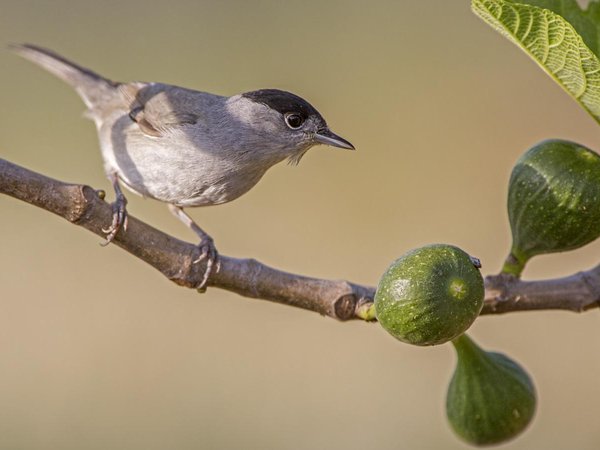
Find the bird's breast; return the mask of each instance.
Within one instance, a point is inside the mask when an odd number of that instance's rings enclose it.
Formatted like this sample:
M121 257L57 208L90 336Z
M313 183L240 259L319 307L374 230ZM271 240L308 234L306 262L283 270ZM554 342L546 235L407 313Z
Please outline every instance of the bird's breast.
M220 204L236 199L254 186L262 177L271 165L258 160L249 152L242 148L230 148L222 147L199 135L183 128L159 137L150 137L144 134L127 118L121 117L115 121L109 132L101 132L101 145L107 169L115 171L128 187L135 192L147 197L182 206L202 206Z

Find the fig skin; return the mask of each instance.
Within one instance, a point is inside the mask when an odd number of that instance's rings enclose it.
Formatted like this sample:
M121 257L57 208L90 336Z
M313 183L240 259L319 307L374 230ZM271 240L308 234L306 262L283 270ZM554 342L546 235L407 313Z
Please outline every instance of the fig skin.
M478 316L483 305L484 293L483 279L479 271L479 262L457 247L444 244L434 244L407 252L391 264L381 278L374 300L375 310L378 321L388 332L401 341L418 346L438 345L451 340L463 333Z
M448 420L457 435L471 444L479 446L499 444L515 437L525 430L534 417L537 401L534 385L529 375L519 364L501 353L487 352L478 347L467 335L463 335L453 341L458 357L457 366L447 391L446 408Z
M510 180L507 205L513 240L511 251L503 267L503 272L519 277L526 263L531 257L541 254L567 251L578 248L600 237L600 156L588 148L573 142L562 140L546 140L534 146L521 157L513 169Z

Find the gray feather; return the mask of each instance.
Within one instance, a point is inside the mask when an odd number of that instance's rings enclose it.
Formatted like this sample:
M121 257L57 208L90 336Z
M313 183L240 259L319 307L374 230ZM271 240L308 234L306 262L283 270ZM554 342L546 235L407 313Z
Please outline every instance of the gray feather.
M328 131L325 120L308 102L291 93L275 90L263 90L227 97L160 83L115 83L49 50L28 44L10 46L14 52L44 68L73 87L84 100L97 127L105 169L111 180L116 175L129 188L136 193L182 207L213 205L231 201L249 191L271 166L287 159L296 165L308 149L319 143L314 139L315 133ZM285 119L287 113L300 114L305 121L301 128L291 129Z
M124 98L129 102L130 112L129 117L137 123L142 131L148 135L157 137L174 127L197 124L206 113L202 111L210 110L216 103L220 104L225 101L225 97L159 83L123 83L119 88Z
M64 81L75 89L84 101L89 109L93 109L100 103L104 102L114 95L115 88L118 84L111 81L86 68L78 65L57 54L50 50L30 44L10 44L10 49L24 58L40 66Z

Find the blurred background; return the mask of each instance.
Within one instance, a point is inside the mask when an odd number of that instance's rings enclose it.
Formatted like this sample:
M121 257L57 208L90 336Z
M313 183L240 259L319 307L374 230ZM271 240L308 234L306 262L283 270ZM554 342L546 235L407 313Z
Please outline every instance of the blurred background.
M254 258L283 270L374 285L389 262L411 248L435 242L454 243L484 261L483 273L497 273L508 251L510 235L505 206L507 183L513 163L526 149L542 139L560 136L600 150L599 126L534 63L470 12L468 1L384 2L342 1L55 1L0 0L0 157L61 180L84 183L112 192L103 172L94 126L82 117L83 105L71 88L5 49L8 42L30 42L48 47L112 79L159 81L227 95L267 87L286 89L305 97L323 113L333 130L356 144L356 153L321 146L312 149L297 168L279 164L249 193L231 204L189 212L212 235L222 255ZM148 266L112 245L102 249L99 238L35 207L1 195L0 199L0 449L234 449L469 449L453 435L444 417L445 391L456 361L450 345L418 349L396 341L374 324L337 322L312 313L211 289L204 295L177 287ZM540 410L531 428L506 449L596 449L600 448L599 311L579 315L565 312L522 313L480 318L470 333L484 347L505 352L526 366L537 383ZM600 260L600 241L581 250L533 259L523 277L530 279L562 276L590 268ZM194 242L195 238L159 203L129 194L131 214L173 235Z

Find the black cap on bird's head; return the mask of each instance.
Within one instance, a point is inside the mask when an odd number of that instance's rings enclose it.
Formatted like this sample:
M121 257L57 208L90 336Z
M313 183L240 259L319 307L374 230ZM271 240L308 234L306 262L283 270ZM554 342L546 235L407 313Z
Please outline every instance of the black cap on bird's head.
M311 122L315 124L317 129L310 131L316 144L319 143L333 146L341 148L355 150L354 146L348 141L337 135L329 129L325 120L317 110L312 105L302 98L289 92L275 89L263 89L242 94L242 96L257 103L261 103L278 112L282 115L287 126L292 130L301 130L305 123Z

